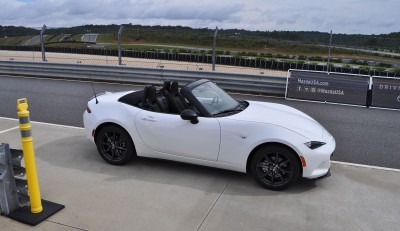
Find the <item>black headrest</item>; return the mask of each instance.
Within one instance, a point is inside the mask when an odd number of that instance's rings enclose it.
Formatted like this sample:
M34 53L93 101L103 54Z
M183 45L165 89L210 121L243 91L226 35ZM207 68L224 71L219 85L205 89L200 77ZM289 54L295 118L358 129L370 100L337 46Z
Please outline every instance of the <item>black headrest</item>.
M174 82L171 82L170 90L169 91L171 95L174 95L178 93L179 88L178 83L177 81L172 81Z
M169 80L165 80L167 81L164 81L163 86L159 91L161 95L168 95L169 93L170 85L171 85Z
M146 86L145 87L143 91L142 102L143 103L145 103L148 97L148 90L150 86L148 85Z
M144 87L142 102L145 103L148 101L149 103L153 103L156 99L156 88L153 86L148 85Z
M151 101L151 103L154 102L156 99L156 88L153 86L149 86L147 92L147 97L150 103Z
M171 83L169 80L165 80L167 81L164 81L163 86L162 88L168 90L170 89Z

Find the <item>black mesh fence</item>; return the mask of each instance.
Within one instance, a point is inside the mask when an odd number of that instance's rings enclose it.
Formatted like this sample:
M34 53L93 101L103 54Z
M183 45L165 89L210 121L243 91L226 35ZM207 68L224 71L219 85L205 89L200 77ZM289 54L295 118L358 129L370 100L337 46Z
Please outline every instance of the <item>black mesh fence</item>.
M275 75L286 75L287 69L298 69L324 71L338 72L396 77L400 77L400 33L395 33L384 35L353 35L333 34L331 47L329 55L329 46L330 34L318 32L255 31L219 29L217 34L216 63L216 71L223 71L261 73ZM121 60L123 65L205 70L211 70L213 49L212 49L214 30L208 28L198 29L176 26L161 27L157 26L124 25L120 38ZM118 31L121 27L117 25L101 26L87 25L73 28L49 28L45 30L44 42L46 54L46 60L50 62L73 62L97 64L109 64L118 65ZM0 59L8 59L41 61L41 53L39 31L37 27L35 36L35 30L20 31L14 36L10 35L5 38L0 38Z

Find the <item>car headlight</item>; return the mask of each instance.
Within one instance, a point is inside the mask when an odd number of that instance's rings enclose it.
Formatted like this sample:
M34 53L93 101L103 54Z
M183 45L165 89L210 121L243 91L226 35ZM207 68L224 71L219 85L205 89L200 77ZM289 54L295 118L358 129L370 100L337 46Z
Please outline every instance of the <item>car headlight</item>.
M320 147L326 144L326 143L318 141L308 141L310 142L306 142L305 144L307 147L311 149L315 149Z

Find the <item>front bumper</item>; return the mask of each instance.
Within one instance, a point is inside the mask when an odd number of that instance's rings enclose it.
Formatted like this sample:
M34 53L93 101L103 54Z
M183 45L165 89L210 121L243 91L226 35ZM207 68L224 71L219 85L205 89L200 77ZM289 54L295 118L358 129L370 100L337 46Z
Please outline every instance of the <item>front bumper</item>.
M331 172L329 168L328 171L325 175L312 179L309 180L316 181L321 180L331 176Z
M299 154L306 160L306 165L303 169L303 177L310 179L316 179L324 176L329 173L329 170L331 166L330 158L334 151L336 146L335 139L334 141L333 137L325 140L326 144L320 147L313 150L304 145L300 145L299 150Z

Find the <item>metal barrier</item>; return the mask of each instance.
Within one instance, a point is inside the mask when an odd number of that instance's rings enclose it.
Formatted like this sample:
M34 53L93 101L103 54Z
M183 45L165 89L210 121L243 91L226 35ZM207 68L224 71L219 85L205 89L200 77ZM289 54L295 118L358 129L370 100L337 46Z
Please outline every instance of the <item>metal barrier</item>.
M0 144L0 208L1 214L20 222L34 226L40 223L64 208L66 206L41 199L34 155L34 151L32 134L28 108L27 98L17 99L17 105L22 146L23 150L10 149L8 144ZM22 165L21 160L24 159L25 169ZM29 196L29 202L25 199ZM26 179L23 178L26 174Z
M67 63L36 62L28 61L17 61L12 60L8 61L0 61L0 74L28 76L55 78L88 80L122 82L126 82L142 84L150 84L161 85L166 80L176 80L181 84L185 84L200 79L208 79L215 82L223 88L230 91L255 94L264 94L284 96L286 84L286 77L257 74L230 73L226 72L171 69L121 66L109 65L94 65Z
M25 173L25 168L22 167L21 163L23 155L21 150L14 149L10 149L9 144L0 144L0 208L1 214L8 215L14 211L24 206L29 205L27 185L26 179L24 179Z

